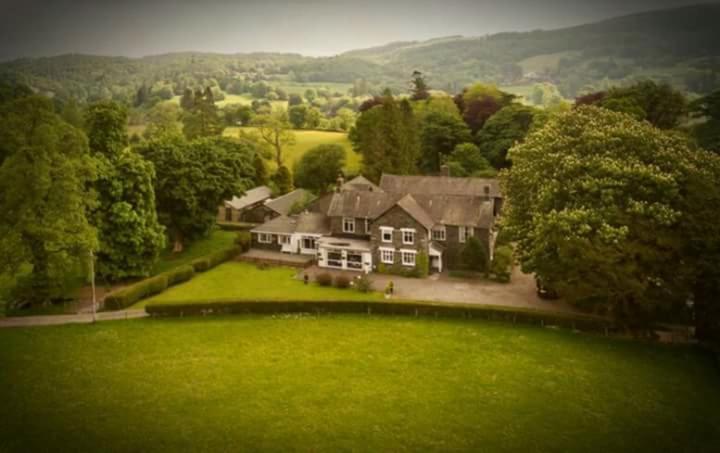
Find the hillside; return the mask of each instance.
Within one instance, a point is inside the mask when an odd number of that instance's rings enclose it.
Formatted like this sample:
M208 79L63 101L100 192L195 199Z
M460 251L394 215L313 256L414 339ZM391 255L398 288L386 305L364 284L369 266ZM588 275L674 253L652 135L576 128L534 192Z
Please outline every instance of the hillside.
M291 54L256 53L246 54L179 53L134 59L129 58L70 55L48 58L26 59L0 64L0 76L23 80L42 92L85 99L105 98L130 99L141 85L167 85L178 95L188 86L211 85L223 89L234 81L277 81L301 83L352 83L362 78L378 91L385 85L400 91L406 89L408 76L416 69L425 73L434 88L455 92L471 82L481 80L505 86L549 82L556 84L565 96L572 97L578 93L644 78L667 82L691 92L706 93L720 86L720 4L709 4L630 15L596 23L557 30L503 33L482 37L449 37L419 42L397 42L374 48L354 50L334 57L314 58Z

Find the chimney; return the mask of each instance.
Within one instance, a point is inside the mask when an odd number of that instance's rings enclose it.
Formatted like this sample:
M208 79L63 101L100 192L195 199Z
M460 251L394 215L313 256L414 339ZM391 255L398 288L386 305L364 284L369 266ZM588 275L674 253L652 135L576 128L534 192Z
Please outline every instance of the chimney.
M336 192L338 192L338 193L342 191L342 187L344 184L344 178L342 174L343 173L339 173L336 182Z
M490 198L490 185L485 185L484 188L483 187L485 197L489 200Z
M450 169L448 165L444 164L440 167L440 176L447 177L451 176L450 175Z

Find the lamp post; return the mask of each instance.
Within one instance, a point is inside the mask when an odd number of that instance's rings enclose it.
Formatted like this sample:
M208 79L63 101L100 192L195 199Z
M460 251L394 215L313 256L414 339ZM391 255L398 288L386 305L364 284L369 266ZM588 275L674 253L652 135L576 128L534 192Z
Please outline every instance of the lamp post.
M92 320L94 324L96 321L96 300L95 279L94 260L95 260L93 251L90 249L90 271L92 298Z

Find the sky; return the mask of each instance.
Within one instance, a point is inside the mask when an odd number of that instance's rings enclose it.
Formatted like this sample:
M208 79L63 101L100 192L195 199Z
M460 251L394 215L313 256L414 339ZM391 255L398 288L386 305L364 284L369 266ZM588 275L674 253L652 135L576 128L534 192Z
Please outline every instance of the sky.
M703 0L286 0L175 0L0 0L0 60L77 53L134 57L181 51L199 51L233 53L268 51L298 53L311 56L333 55L349 50L374 46L396 41L420 40L453 35L478 36L500 32L558 28L586 23L635 12L696 4Z

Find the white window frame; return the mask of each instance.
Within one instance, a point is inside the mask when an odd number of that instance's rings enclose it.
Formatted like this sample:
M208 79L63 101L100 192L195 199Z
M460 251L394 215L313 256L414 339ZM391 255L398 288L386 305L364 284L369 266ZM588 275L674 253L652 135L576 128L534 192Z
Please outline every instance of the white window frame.
M289 235L278 235L278 243L282 245L287 245L291 243L291 236Z
M355 218L351 217L343 217L343 232L346 233L350 233L354 234L355 232L356 227L355 222ZM348 226L352 226L349 229Z
M385 264L394 264L395 262L395 250L390 248L385 248L381 247L379 248L380 256L380 261ZM386 254L390 257L386 259Z
M272 236L274 235L267 233L258 233L258 243L265 244L271 244L272 242Z
M381 226L380 229L381 238L381 242L386 243L392 243L393 241L394 228L392 227L387 227ZM389 232L390 236L390 240L386 240L385 237L386 232Z
M316 237L314 236L302 236L301 239L301 249L306 250L318 250L318 241ZM311 248L305 247L305 241L308 240L312 240L315 247Z
M364 219L365 229L365 234L369 234L371 233L369 219L367 218Z
M459 229L459 241L460 243L464 243L466 242L468 238L474 237L474 227L470 227L460 226Z
M403 228L401 229L402 239L402 243L406 245L412 245L415 243L416 231L415 229L409 228ZM406 240L406 235L409 235L407 234L411 235L411 240L409 241Z
M432 238L433 240L442 241L446 241L447 235L446 231L446 227L443 225L439 226L441 227L433 228L432 231Z
M400 249L401 257L401 262L403 266L407 266L412 267L416 266L416 258L417 252L418 251L414 250ZM406 256L410 256L412 257L412 261L406 261Z

